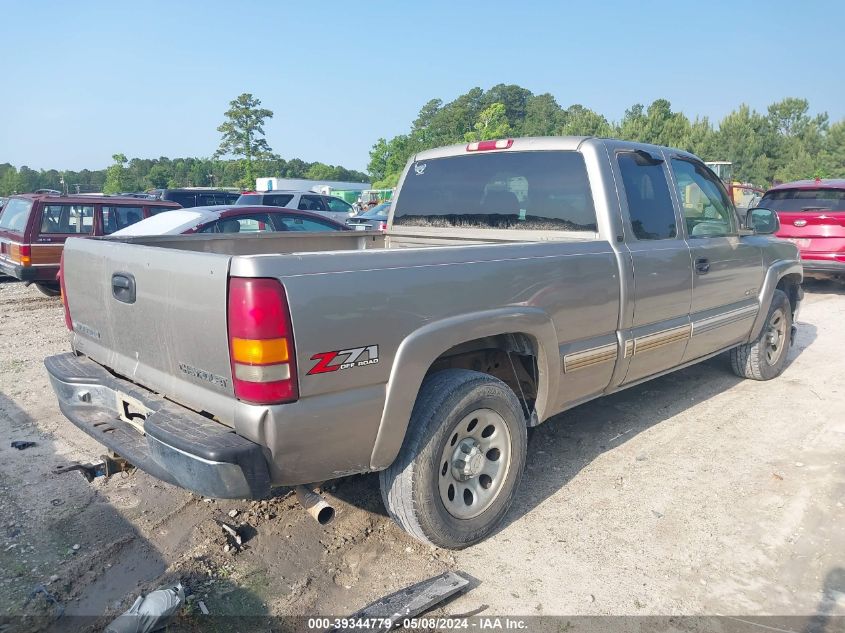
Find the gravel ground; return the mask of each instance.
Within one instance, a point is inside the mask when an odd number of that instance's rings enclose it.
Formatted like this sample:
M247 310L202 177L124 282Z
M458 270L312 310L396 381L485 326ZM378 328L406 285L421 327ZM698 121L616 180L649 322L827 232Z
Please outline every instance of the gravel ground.
M456 553L420 546L385 517L374 476L353 477L334 483L327 492L338 508L337 520L327 528L319 528L284 491L270 502L210 501L159 482L141 472L88 483L78 474L52 475L56 464L94 460L104 449L62 418L43 369L43 357L69 349L60 303L20 284L0 281L0 615L51 614L53 608L40 596L25 605L27 596L40 582L65 605L67 614L100 615L102 621L126 608L138 593L180 578L193 594L189 609L201 599L213 614L347 614L386 593L451 568L477 579L476 588L443 607L443 613L521 614L715 614L774 615L845 614L845 328L845 291L838 285L817 283L808 287L797 340L784 376L768 383L738 380L721 357L574 409L541 426L532 437L527 470L517 502L501 531L481 545ZM246 539L241 551L229 550L220 520L239 527ZM21 452L10 448L10 440L33 440L37 445Z

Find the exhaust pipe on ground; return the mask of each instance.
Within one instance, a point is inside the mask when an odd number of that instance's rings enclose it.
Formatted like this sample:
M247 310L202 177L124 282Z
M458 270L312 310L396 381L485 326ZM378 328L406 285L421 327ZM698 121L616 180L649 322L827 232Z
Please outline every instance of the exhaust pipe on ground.
M335 513L335 509L321 496L312 489L304 485L299 485L294 487L294 491L301 506L321 525L327 525L334 519Z

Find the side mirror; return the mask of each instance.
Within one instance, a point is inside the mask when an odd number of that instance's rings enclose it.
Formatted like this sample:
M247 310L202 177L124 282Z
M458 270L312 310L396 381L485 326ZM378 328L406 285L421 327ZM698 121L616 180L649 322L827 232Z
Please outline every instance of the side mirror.
M775 212L769 209L763 208L754 208L748 210L746 218L745 226L756 234L762 234L764 235L776 233L780 228L779 218Z

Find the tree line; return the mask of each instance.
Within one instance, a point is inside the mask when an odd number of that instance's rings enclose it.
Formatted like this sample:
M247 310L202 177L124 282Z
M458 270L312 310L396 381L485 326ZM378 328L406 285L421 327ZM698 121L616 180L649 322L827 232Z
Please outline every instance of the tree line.
M113 164L106 169L73 171L35 170L25 166L17 168L8 163L0 164L0 195L47 189L62 191L65 185L69 193L87 193L103 191L109 193L140 191L156 188L173 188L191 186L237 187L251 188L255 186L254 180L247 180L247 159L223 160L207 158L173 158L162 157L155 159L133 158L129 161L123 154L115 154ZM362 172L317 162L308 162L296 158L288 160L275 156L252 161L252 168L257 175L262 175L321 180L337 180L357 182L369 182L368 176Z
M376 187L390 187L396 184L408 159L417 152L434 147L478 140L523 136L586 135L611 137L682 148L708 161L726 160L732 162L735 179L765 187L774 183L814 177L845 177L845 119L831 123L826 113L811 115L808 100L799 98L786 98L769 106L765 113L758 112L743 104L715 124L706 117L690 118L682 112L673 111L669 100L657 99L647 107L638 103L627 109L620 122L612 122L605 116L578 104L563 109L549 93L536 95L521 86L500 84L486 90L476 87L445 105L441 99L432 99L423 106L408 132L389 139L380 138L371 149L368 169Z

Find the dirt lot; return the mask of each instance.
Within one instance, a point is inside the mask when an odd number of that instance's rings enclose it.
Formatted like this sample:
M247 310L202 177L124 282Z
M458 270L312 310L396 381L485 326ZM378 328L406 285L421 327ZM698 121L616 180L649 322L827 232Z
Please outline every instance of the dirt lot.
M43 370L42 358L69 348L60 303L14 282L0 285L0 614L51 613L41 594L24 607L28 594L40 582L65 605L67 614L112 615L126 608L139 592L180 578L213 614L347 614L389 591L448 569L462 570L477 579L479 585L444 608L446 613L522 614L845 614L845 293L839 286L818 283L809 287L788 369L780 379L765 384L738 380L721 358L574 409L536 430L519 499L498 535L459 554L425 547L410 539L384 516L374 475L339 481L330 493L340 511L330 528L319 528L287 495L265 503L209 501L137 473L88 484L79 474L51 475L57 463L94 460L103 449L61 416ZM223 552L226 541L215 519L243 525L248 541L238 554ZM10 440L34 440L38 445L21 452L10 448Z

